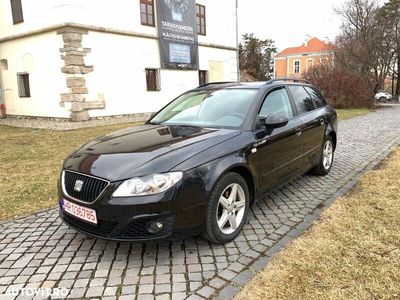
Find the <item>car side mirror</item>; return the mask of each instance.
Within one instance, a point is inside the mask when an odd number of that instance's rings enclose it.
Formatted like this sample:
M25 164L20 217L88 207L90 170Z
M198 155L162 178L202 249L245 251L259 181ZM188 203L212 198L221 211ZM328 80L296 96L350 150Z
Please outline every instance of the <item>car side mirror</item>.
M266 117L260 117L259 119L260 125L265 127L268 131L271 131L277 128L279 128L283 127L287 125L289 121L287 117L279 116L272 114Z

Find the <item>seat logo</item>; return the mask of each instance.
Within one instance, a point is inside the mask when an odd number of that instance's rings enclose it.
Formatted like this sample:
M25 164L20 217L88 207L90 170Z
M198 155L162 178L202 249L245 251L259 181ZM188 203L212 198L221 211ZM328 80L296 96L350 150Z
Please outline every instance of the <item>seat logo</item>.
M74 191L79 192L81 191L84 183L82 180L76 180L74 186Z

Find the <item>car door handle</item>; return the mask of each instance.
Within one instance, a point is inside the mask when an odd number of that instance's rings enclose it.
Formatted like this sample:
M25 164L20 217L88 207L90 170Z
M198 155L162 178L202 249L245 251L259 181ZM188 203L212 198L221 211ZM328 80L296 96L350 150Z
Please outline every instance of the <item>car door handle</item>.
M297 136L301 136L302 132L302 128L298 127L296 127L295 130Z

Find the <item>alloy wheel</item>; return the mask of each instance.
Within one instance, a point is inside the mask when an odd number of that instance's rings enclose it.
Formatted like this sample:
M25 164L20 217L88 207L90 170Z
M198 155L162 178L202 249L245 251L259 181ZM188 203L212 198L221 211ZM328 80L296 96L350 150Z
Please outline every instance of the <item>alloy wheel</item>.
M331 166L333 159L333 147L332 143L329 139L325 142L323 150L323 165L326 170L328 170Z
M234 183L226 187L222 193L219 199L218 206L216 211L216 215L218 226L222 233L227 235L232 233L236 231L239 225L242 221L244 216L246 203L246 198L245 193L242 187L238 183Z

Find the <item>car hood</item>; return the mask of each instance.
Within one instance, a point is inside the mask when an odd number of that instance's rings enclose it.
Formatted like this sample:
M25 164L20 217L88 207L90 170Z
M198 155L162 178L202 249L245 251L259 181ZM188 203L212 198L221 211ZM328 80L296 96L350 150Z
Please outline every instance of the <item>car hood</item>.
M99 177L104 178L110 181L117 181L134 177L157 173L167 172L184 161L216 145L234 137L240 134L241 130L219 129L215 129L187 126L178 126L150 125L137 126L124 129L96 139L84 145L68 157L64 163L64 169L75 171Z

